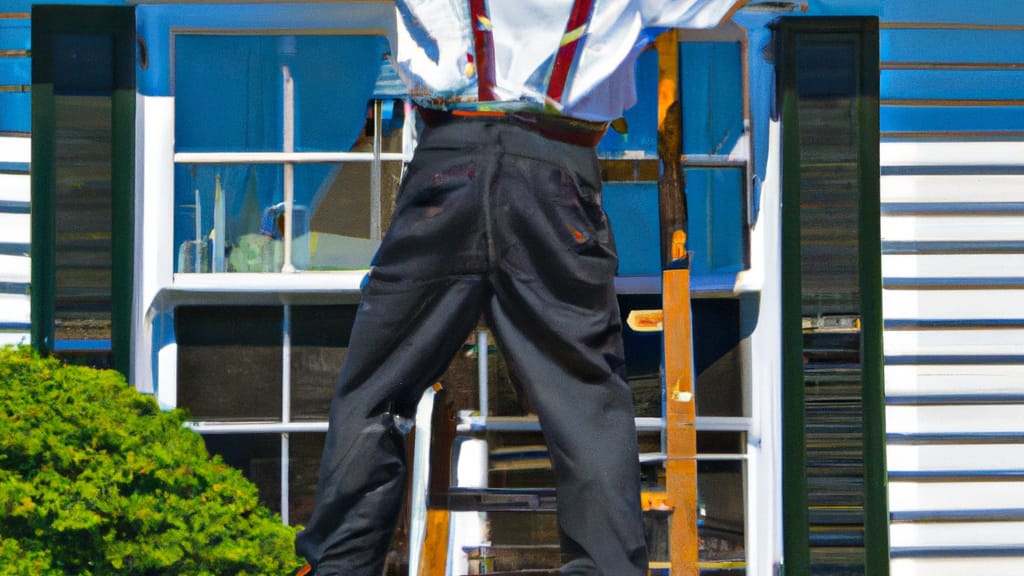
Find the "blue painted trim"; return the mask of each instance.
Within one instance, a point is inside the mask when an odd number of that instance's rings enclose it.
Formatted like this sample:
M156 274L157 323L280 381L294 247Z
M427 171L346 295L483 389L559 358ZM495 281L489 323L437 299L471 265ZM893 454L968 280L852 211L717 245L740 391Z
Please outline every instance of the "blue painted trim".
M0 332L19 332L23 331L27 333L30 329L30 323L26 322L0 322Z
M7 256L30 256L30 243L0 243L0 255Z
M0 281L0 293L18 295L29 295L30 285L28 282L12 282Z
M881 215L886 216L929 215L993 216L1018 216L1024 214L1024 202L917 202L913 203L885 203L881 205Z
M952 547L948 546L938 547L893 547L890 551L891 558L898 559L953 558L1024 557L1024 545L1020 546L974 546Z
M924 445L944 445L977 444L987 445L994 444L1024 444L1024 432L985 432L983 433L919 433L905 434L893 433L887 434L886 440L888 445L903 445L907 446Z
M883 289L912 290L924 290L963 289L980 290L1005 289L1024 289L1024 277L920 277L918 278L886 278L883 282Z
M1024 508L1013 508L1007 509L959 510L936 510L891 512L891 520L895 523L924 522L971 522L1024 520Z
M145 44L147 51L147 67L137 69L139 92L149 96L172 96L171 84L172 38L175 33L214 33L226 31L249 32L257 34L320 33L355 33L366 31L386 36L393 41L395 34L394 5L389 2L348 2L342 3L235 4L155 5L140 6L136 9L137 37Z
M942 394L926 395L900 396L886 396L886 406L935 406L968 405L976 406L981 405L995 405L1024 404L1024 394Z
M885 330L924 330L989 329L1011 329L1024 328L1024 319L1007 319L887 319L884 323Z
M920 482L924 483L933 482L984 482L1015 481L1024 477L1024 470L1000 469L998 470L897 470L888 472L890 480Z
M882 176L915 176L938 175L942 176L955 175L1024 175L1024 157L1021 164L1017 165L935 165L913 166L882 166L880 172Z
M0 173L25 174L30 173L30 163L20 162L6 162L0 161Z
M995 254L1024 253L1024 241L888 241L882 243L882 255L893 255L910 254L914 255L929 254Z
M53 347L53 351L107 351L111 350L111 342L109 339L105 340L66 340L56 339Z
M86 6L90 5L99 6L127 6L134 3L123 0L33 0L32 5L81 5Z
M941 365L975 365L979 366L992 365L1024 365L1024 355L893 355L885 357L885 366L909 366L920 365L924 366Z
M26 201L0 200L0 213L13 214L30 214L30 203Z

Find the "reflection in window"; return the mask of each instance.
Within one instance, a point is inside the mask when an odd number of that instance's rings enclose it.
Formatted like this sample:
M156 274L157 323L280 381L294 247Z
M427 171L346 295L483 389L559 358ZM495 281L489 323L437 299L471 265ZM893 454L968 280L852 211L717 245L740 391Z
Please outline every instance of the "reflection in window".
M180 69L176 78L175 269L176 273L362 269L368 267L389 220L401 175L405 102L397 99L373 100L373 89L381 71L384 43L382 38L355 36L248 36L216 37L183 35L176 48L179 58L200 54L210 65Z

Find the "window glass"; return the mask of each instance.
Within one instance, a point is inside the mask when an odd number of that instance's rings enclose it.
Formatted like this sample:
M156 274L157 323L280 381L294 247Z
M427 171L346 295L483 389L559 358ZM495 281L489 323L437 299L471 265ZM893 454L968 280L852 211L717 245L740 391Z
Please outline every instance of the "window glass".
M291 341L290 361L291 365L291 416L293 420L311 420L322 421L326 419L337 378L349 344L349 338L356 311L356 305L344 306L292 306L290 311Z
M295 106L295 151L334 151L350 149L361 134L364 126L366 104L371 98L387 45L384 37L351 35L341 36L294 36L194 35L180 34L175 37L175 126L175 151L283 151L282 131L284 114L282 68L287 67L294 82ZM181 65L197 62L203 65Z
M282 407L283 310L278 307L214 306L185 306L176 309L175 326L178 354L178 405L187 409L195 420L257 420L280 421Z
M736 272L745 267L746 226L744 168L686 168L685 173L688 225L687 247L692 256L691 271L694 275Z
M275 513L281 513L281 440L279 435L273 434L206 434L204 438L209 453L220 455L225 463L241 471L243 475L257 486L259 494L259 502Z
M728 155L734 148L744 132L743 94L741 48L736 42L682 42L680 46L680 75L683 122L683 154Z

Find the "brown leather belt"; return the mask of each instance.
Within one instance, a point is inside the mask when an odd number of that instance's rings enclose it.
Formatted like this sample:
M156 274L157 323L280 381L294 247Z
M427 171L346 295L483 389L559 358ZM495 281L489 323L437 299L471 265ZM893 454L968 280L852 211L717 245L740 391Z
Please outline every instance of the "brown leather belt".
M602 139L608 127L608 123L585 121L565 116L520 112L499 112L463 110L445 111L430 108L418 107L419 114L427 126L436 127L473 119L492 119L509 123L537 133L554 140L583 147L595 147Z

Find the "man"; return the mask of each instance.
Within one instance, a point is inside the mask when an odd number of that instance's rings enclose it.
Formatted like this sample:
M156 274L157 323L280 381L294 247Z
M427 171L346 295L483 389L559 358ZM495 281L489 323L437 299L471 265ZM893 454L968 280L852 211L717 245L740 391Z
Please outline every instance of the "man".
M710 28L724 20L740 0L397 0L398 42L394 61L419 109L425 127L402 185L394 215L365 288L332 405L313 517L297 539L297 550L309 559L316 575L379 576L400 509L405 484L404 430L424 389L438 378L483 313L507 359L513 378L524 388L541 422L555 471L563 575L642 576L649 568L641 516L639 468L631 390L625 381L620 321L613 281L618 263L613 240L601 203L601 178L595 148L610 122L636 101L632 64L660 27Z

